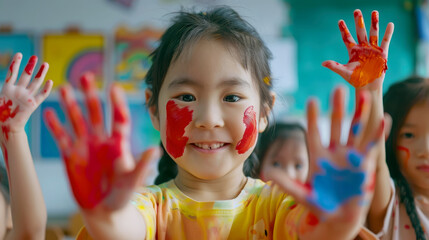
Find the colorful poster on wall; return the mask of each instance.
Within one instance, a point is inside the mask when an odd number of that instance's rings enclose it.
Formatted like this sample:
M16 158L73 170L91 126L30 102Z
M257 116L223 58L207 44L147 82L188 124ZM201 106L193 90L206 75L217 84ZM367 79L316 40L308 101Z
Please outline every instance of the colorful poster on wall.
M143 88L144 84L144 78L152 63L149 57L150 53L158 46L158 41L162 35L163 31L151 29L152 28L144 28L138 31L134 31L130 30L125 27L119 27L115 34L115 51L114 55L115 67L115 81L122 85L126 91L136 91Z
M144 104L144 100L140 98L129 98L128 100L131 116L132 129L131 134L131 149L134 156L138 156L145 150L149 147L159 146L160 142L160 137L159 133L153 126L147 109Z
M103 65L105 60L104 48L105 44L103 35L91 34L67 33L65 34L48 34L43 37L43 59L50 64L50 69L46 78L54 80L54 88L55 88L67 82L71 83L74 87L78 86L80 76L86 71L90 71L95 74L97 84L100 88L103 87Z
M23 54L23 57L19 72L21 73L25 66L31 56L35 54L34 39L32 35L26 34L2 33L0 33L0 80L1 86L6 78L6 75L9 69L9 66L15 53L20 52Z

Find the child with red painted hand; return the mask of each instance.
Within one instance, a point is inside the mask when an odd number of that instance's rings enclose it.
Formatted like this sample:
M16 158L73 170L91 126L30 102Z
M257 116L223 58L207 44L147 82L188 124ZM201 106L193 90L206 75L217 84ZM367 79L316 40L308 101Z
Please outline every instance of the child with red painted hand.
M359 95L359 107L354 118L363 128L350 135L348 145L338 144L334 150L322 147L317 126L318 108L315 99L308 102L308 124L310 157L316 164L310 176L309 186L290 179L281 169L274 167L263 169L264 180L273 180L267 183L246 177L243 172L243 164L255 148L258 132L265 131L274 96L271 92L269 61L271 54L255 30L234 11L227 7L219 7L207 12L193 13L180 12L162 37L160 45L152 55L153 64L148 72L146 98L153 126L160 131L165 154L177 164L177 174L173 179L162 184L148 187L138 187L148 160L156 157L156 150L148 150L137 164L132 160L129 141L130 123L128 110L122 90L114 84L110 89L113 112L112 129L110 134L104 131L101 109L92 78L84 75L81 85L87 100L90 124L87 125L74 97L70 85L61 89L61 96L74 130L74 137L67 132L52 110L45 112L45 118L62 152L75 198L80 206L87 227L77 238L112 239L345 239L350 239L357 235L365 218L373 190L368 190L369 178L375 169L373 150L382 136L383 128L382 124L371 139L364 140L361 135L365 130L370 107L369 95L363 92ZM334 116L341 116L344 89L338 88L334 93ZM341 123L332 127L340 131Z
M29 147L26 133L24 128L30 116L49 94L52 87L52 81L48 80L42 89L40 89L49 67L48 63L43 63L38 72L32 81L33 71L37 62L37 56L32 56L27 64L18 81L17 80L19 68L22 58L22 54L18 53L14 56L0 94L0 125L2 130L0 134L0 140L9 180L10 203L13 227L6 235L1 237L7 239L44 239L46 227L47 215L45 204L34 166L33 161Z
M376 107L371 114L370 122L382 118L384 110L391 117L386 124L392 124L392 130L384 147L381 145L378 159L375 192L367 220L368 227L382 239L428 239L429 219L429 190L428 186L429 146L427 140L429 136L429 128L427 123L429 119L428 103L429 99L429 80L421 77L411 77L392 85L382 99L382 87L384 76L384 71L380 76L364 87L356 86L356 91L366 88L373 92L374 97L373 103ZM379 49L374 39L377 37L376 31L378 27L378 12L373 12L370 42L372 46L376 48L373 52L379 52L381 57L387 59L387 51L393 30L393 23L388 23L385 35ZM367 39L363 36L364 30L360 11L355 11L355 17L358 39ZM337 72L348 80L345 68L332 62L325 62L324 65ZM340 28L347 47L352 39L340 21ZM378 69L383 69L385 65L380 60ZM359 45L365 45L365 41L359 40ZM370 67L375 69L376 63Z

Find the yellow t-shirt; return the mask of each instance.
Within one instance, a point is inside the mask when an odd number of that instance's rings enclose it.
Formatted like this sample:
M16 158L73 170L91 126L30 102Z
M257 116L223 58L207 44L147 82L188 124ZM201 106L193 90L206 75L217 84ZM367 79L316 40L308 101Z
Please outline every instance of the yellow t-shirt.
M293 198L283 192L276 186L256 179L248 178L246 185L238 196L231 200L227 200L208 202L198 202L188 197L179 190L172 180L163 184L139 189L135 194L132 202L144 217L147 227L146 239L153 239L162 240L166 239L183 240L248 239L297 239L296 223L303 210L297 208ZM86 229L82 229L77 238L78 240L90 239ZM293 208L293 213L289 214Z

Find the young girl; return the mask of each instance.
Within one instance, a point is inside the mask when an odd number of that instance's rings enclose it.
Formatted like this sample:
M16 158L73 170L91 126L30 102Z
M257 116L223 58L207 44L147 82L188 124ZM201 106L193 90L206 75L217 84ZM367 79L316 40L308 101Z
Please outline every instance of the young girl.
M429 227L429 176L428 172L429 166L429 79L415 76L406 79L390 86L383 99L385 111L392 117L392 129L386 143L386 158L390 175L393 180L390 185L384 185L388 192L389 201L385 204L386 211L382 220L382 225L376 225L377 229L370 225L381 239L428 239L429 235L428 231Z
M306 136L306 131L302 125L298 123L289 123L277 122L260 135L257 150L258 159L260 159L260 164L256 171L256 177L260 176L260 171L266 167L264 166L273 165L282 168L289 176L291 178L304 183L306 182L309 165L309 160Z
M0 134L0 140L9 180L10 204L13 225L12 229L0 237L7 239L44 239L47 217L46 208L34 166L26 135L24 128L30 116L49 94L52 87L52 81L50 80L45 83L43 90L39 90L43 82L48 69L48 63L43 63L40 68L34 79L30 83L37 60L37 56L32 56L27 64L18 81L17 80L18 73L22 57L22 53L16 53L11 64L0 94L0 125L2 130Z
M137 189L143 171L148 160L157 157L156 150L150 148L139 162L135 163L131 157L129 140L130 126L128 110L122 90L115 84L110 90L113 111L113 121L111 135L104 131L101 109L92 77L85 75L80 83L87 100L90 123L87 125L74 97L72 88L68 85L61 89L61 97L74 131L74 138L67 132L51 109L45 113L45 118L62 152L72 189L86 222L86 228L79 237L83 239L90 236L96 239L328 239L352 239L359 231L364 220L372 194L369 179L375 169L373 148L382 136L383 128L379 123L379 130L368 140L362 139L362 133L365 129L370 107L367 93L361 93L355 121L363 127L349 136L349 145L338 144L335 149L325 149L321 144L317 127L318 108L314 99L308 104L309 147L310 157L316 164L306 185L291 180L282 170L272 166L263 170L263 176L274 181L277 185L245 177L242 165L254 149L258 135L268 125L267 117L272 106L273 97L270 93L270 70L268 62L270 53L255 30L234 11L227 7L220 7L208 12L194 13L180 13L162 37L160 45L152 55L153 65L148 73L146 97L153 125L161 134L162 143L168 155L178 166L177 177L163 184ZM339 88L334 93L335 99L333 111L337 115L342 111L340 102L344 100L344 89ZM340 131L340 125L334 125L335 131ZM290 192L295 198L284 192Z

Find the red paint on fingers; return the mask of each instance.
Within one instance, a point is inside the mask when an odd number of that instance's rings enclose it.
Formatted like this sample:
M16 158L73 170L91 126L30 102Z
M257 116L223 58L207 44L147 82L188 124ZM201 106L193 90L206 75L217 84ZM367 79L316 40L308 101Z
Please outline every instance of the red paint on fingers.
M186 127L192 120L192 115L193 111L188 109L188 107L180 108L177 105L173 100L167 102L166 108L167 112L166 135L166 147L168 152L175 158L181 157L183 155L187 142L189 138L184 136Z
M29 75L31 75L37 62L37 56L31 56L28 63L27 64L25 68L25 72Z
M45 67L45 66L43 63L39 70L35 78L40 78L42 74Z
M75 100L71 100L71 97L69 92L66 88L62 88L61 87L60 92L61 97L65 104L65 110L67 113L69 117L72 124L73 128L75 131L77 136L81 136L85 134L86 134L86 124L84 120L81 115L79 106Z
M257 136L257 130L256 113L253 106L250 106L245 110L243 120L244 125L245 124L246 128L242 138L238 143L236 147L236 149L240 155L248 151L255 144Z
M344 21L340 21L339 24L340 31L342 35L342 37L344 44L349 48L351 48L356 45L350 41L350 37L351 35L346 26Z

